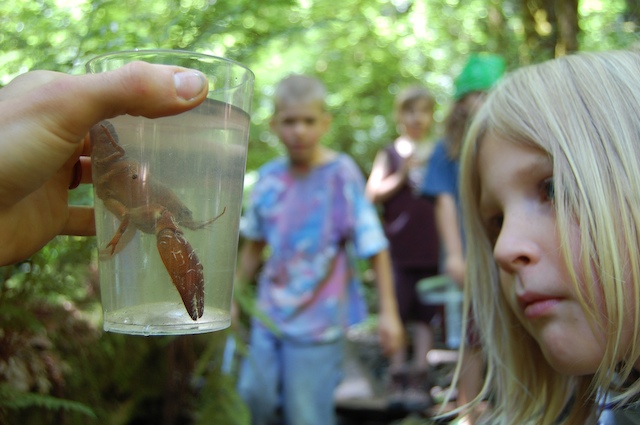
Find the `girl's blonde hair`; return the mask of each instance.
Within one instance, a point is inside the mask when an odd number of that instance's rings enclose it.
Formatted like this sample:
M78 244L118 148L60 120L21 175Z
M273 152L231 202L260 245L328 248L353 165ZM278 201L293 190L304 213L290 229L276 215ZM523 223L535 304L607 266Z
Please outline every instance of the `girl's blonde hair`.
M640 224L640 54L631 50L599 53L583 53L523 68L507 76L488 97L469 129L461 157L461 195L467 240L466 299L471 301L487 361L488 371L482 397L491 397L496 405L489 423L510 424L581 424L596 414L606 392L620 402L627 402L640 392L640 381L631 377L634 364L640 357L640 345L637 338L640 328L640 243L638 231ZM587 317L591 319L594 330L606 336L604 355L597 373L587 376L568 376L553 369L544 358L538 345L513 314L501 290L492 246L480 219L478 207L481 186L477 164L477 152L485 137L500 137L511 142L536 147L547 153L552 160L555 189L555 203L560 249ZM629 350L620 352L623 322L634 328ZM579 223L580 246L570 247L568 232L571 223ZM578 250L579 261L572 262L571 248ZM580 275L585 277L582 286L576 277ZM601 306L596 306L596 298L601 300Z

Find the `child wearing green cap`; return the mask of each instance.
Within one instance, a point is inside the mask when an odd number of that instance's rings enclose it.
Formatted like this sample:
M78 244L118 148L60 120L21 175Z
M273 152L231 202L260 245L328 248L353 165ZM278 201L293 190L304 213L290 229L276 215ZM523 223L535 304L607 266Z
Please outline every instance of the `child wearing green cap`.
M443 250L443 271L462 287L465 265L463 256L464 238L460 221L461 214L458 191L459 159L466 128L482 103L487 92L505 72L505 63L502 57L490 54L473 54L468 60L464 68L455 81L454 103L445 121L445 137L437 143L428 165L421 191L423 195L435 200L435 219ZM459 375L457 403L461 406L474 400L480 394L483 380L484 366L479 346L471 325L467 337L467 341L463 344L462 355L462 368ZM478 412L473 410L467 417L460 419L459 424L471 425L476 424Z

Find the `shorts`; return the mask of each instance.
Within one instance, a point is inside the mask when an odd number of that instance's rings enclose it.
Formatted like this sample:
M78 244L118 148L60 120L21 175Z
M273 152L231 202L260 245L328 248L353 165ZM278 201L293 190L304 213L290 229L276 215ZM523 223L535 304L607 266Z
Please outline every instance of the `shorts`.
M403 324L411 322L421 322L429 324L437 314L444 316L444 306L440 305L429 305L423 304L417 291L417 283L422 279L434 276L438 274L438 267L428 268L404 268L394 267L393 274L394 272L395 289L399 313Z
M334 393L342 377L342 365L344 353L344 339L326 343L300 343L277 337L260 325L253 325L249 342L247 355L243 361L238 380L238 393L246 404L252 416L251 425L270 425L276 423L281 423L278 412L281 411L286 425L335 425L337 421L334 402Z

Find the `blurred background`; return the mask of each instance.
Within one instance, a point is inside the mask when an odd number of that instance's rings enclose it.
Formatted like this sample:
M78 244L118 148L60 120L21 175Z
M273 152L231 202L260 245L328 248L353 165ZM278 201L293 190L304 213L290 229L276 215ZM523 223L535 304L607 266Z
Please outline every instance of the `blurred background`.
M392 111L394 94L408 85L423 84L437 97L436 122L443 121L453 92L453 77L459 73L469 53L487 51L504 55L509 69L578 51L633 47L640 22L640 0L282 0L5 0L0 3L0 86L27 71L41 69L83 74L86 60L109 51L135 49L182 49L222 56L242 63L255 71L256 80L248 161L248 186L258 167L283 152L267 126L272 110L270 98L277 80L293 72L318 76L327 86L329 108L335 119L326 143L334 149L351 154L367 176L376 152L396 136ZM224 355L230 336L229 331L191 337L144 338L102 333L94 238L59 237L26 262L0 269L0 424L247 424L247 415L233 390L233 357ZM92 204L90 187L72 191L73 204Z

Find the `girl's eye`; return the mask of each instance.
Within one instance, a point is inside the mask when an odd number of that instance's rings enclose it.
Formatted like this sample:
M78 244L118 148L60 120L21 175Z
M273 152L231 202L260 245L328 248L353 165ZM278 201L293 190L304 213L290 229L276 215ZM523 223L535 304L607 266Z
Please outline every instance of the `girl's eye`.
M555 187L553 177L545 179L542 183L542 188L541 188L544 198L550 201L554 201L555 197Z
M485 221L485 228L490 241L493 247L495 245L499 235L502 228L504 216L502 214L498 214L491 217Z

